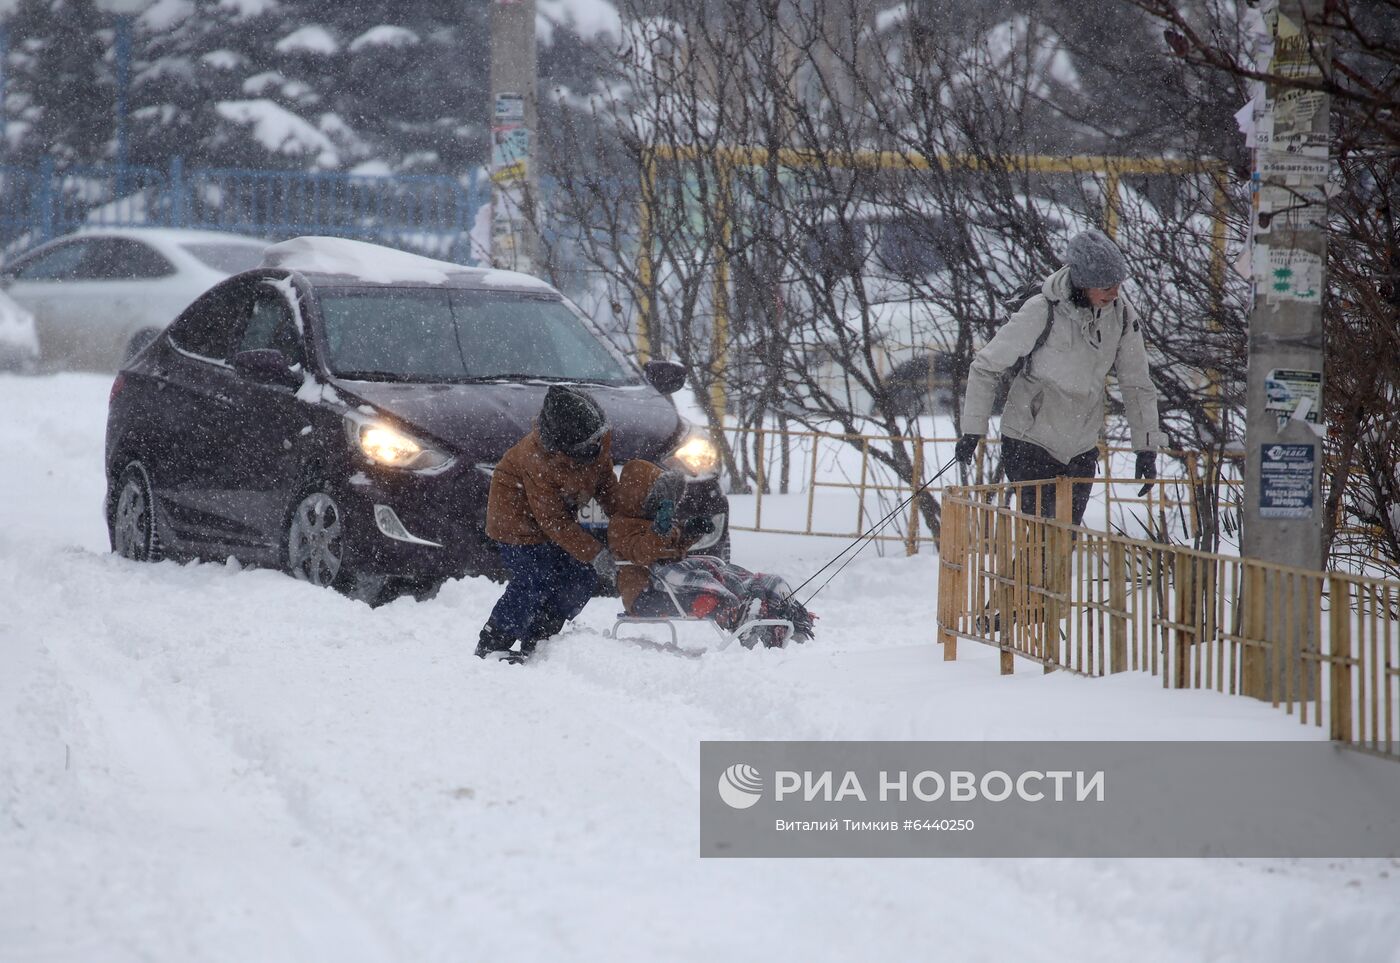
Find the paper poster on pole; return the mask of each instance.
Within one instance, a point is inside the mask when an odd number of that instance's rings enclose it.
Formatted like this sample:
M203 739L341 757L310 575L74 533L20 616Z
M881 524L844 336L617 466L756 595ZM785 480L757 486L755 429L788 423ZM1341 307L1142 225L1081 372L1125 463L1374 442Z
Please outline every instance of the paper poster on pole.
M1286 421L1292 416L1315 424L1319 422L1322 397L1322 372L1314 370L1284 369L1277 368L1269 370L1265 379L1265 409L1277 414L1281 421Z
M1285 149L1293 153L1316 149L1320 146L1326 156L1326 131L1314 133L1314 122L1327 101L1325 95L1319 91L1294 89L1281 89L1272 100L1272 134L1276 149ZM1301 145L1296 149L1282 147L1281 142L1296 142Z
M498 124L521 123L525 120L525 104L523 95L517 93L503 92L497 94L495 105L495 120Z
M1314 157L1307 154L1298 154L1260 149L1258 153L1257 168L1263 179L1289 184L1299 184L1326 181L1330 170L1330 163L1327 157ZM1256 138L1260 135L1256 129Z
M1234 119L1240 132L1246 137L1246 147L1253 149L1256 145L1256 125L1254 117L1256 101L1251 100L1235 113Z
M1322 258L1315 253L1295 248L1271 246L1257 242L1254 251L1254 276L1256 296L1267 302L1281 302L1285 301L1315 304L1322 304Z
M491 130L491 166L490 175L493 186L491 229L492 257L497 265L528 272L531 268L524 242L526 195L530 164L531 132L522 122L496 123ZM509 112L516 108L511 99L516 95L502 95L507 101L497 98L497 109ZM523 100L520 109L523 114Z
M1278 12L1274 32L1274 47L1271 69L1272 73L1295 79L1321 78L1323 74L1322 65L1314 55L1310 36L1292 18Z
M530 130L522 125L499 125L492 128L492 169L497 170L529 161Z
M1263 151L1270 149L1274 139L1274 119L1271 102L1261 96L1254 113L1253 122L1253 148Z
M1261 446L1260 468L1259 513L1262 518L1285 519L1310 519L1315 509L1314 479L1316 460L1316 446L1311 444L1267 444Z
M1259 229L1267 231L1296 231L1300 230L1323 231L1327 225L1328 206L1324 187L1319 184L1290 186L1261 184L1257 197L1257 218Z

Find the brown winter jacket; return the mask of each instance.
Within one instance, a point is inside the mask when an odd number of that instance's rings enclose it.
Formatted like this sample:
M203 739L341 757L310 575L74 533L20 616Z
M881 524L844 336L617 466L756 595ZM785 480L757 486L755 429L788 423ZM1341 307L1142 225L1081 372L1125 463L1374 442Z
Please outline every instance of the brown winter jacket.
M507 451L495 468L489 492L486 532L491 539L511 545L533 545L553 541L581 563L590 564L603 546L577 523L578 509L594 498L608 515L615 515L618 483L613 473L610 451L611 433L604 437L599 455L592 462L580 463L561 453L546 451L536 429Z
M648 567L659 562L680 560L690 545L682 537L678 523L673 525L669 533L662 535L654 531L652 520L644 517L643 504L653 484L664 470L648 461L634 460L624 464L618 486L617 510L609 516L608 545L619 564L617 586L627 612L633 612L635 602L649 584Z

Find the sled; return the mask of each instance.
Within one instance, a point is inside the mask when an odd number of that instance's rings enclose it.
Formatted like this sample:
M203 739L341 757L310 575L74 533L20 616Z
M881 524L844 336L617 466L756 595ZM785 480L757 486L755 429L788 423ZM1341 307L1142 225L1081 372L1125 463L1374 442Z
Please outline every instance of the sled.
M696 657L709 649L689 649L680 645L676 625L680 623L707 623L719 637L718 651L722 651L754 629L766 627L787 628L788 638L795 636L795 627L789 619L762 618L749 620L736 627L732 632L725 629L712 619L697 617L687 613L671 585L664 580L653 577L650 584L663 590L675 614L662 616L629 616L625 612L618 615L611 630L604 634L611 638L622 639L618 632L625 625L665 625L672 639L669 644L656 644L644 639L625 639L647 643L662 650L692 657Z

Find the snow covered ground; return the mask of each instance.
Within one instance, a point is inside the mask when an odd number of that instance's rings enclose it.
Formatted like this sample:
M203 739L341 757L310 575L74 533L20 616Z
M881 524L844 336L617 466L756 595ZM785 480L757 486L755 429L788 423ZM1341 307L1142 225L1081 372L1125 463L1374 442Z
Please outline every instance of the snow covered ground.
M0 768L0 961L417 961L503 959L871 959L1400 960L1400 862L1183 860L699 860L697 812L698 742L703 739L1316 739L1321 734L1261 704L1202 692L1167 692L1145 675L1088 680L1027 670L1002 679L993 652L965 643L958 663L945 663L934 641L935 559L863 556L817 599L818 641L793 651L719 653L691 661L604 638L617 602L600 599L529 668L480 663L470 649L499 588L479 579L453 583L428 604L404 600L376 610L272 573L225 564L139 565L110 556L100 515L102 442L108 381L98 376L0 377ZM735 560L802 579L840 546L834 540L739 534Z

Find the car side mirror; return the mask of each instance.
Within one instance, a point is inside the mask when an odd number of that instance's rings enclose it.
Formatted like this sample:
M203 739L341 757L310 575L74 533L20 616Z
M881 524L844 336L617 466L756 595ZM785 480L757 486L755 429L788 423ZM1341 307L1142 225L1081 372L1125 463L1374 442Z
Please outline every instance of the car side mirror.
M263 348L241 351L232 356L230 363L234 370L247 379L257 383L281 385L291 387L300 384L300 378L291 369L290 363L287 358L280 350Z
M674 361L658 360L647 361L643 368L646 379L656 390L665 395L669 395L677 391L684 386L686 374L685 369L682 365Z

